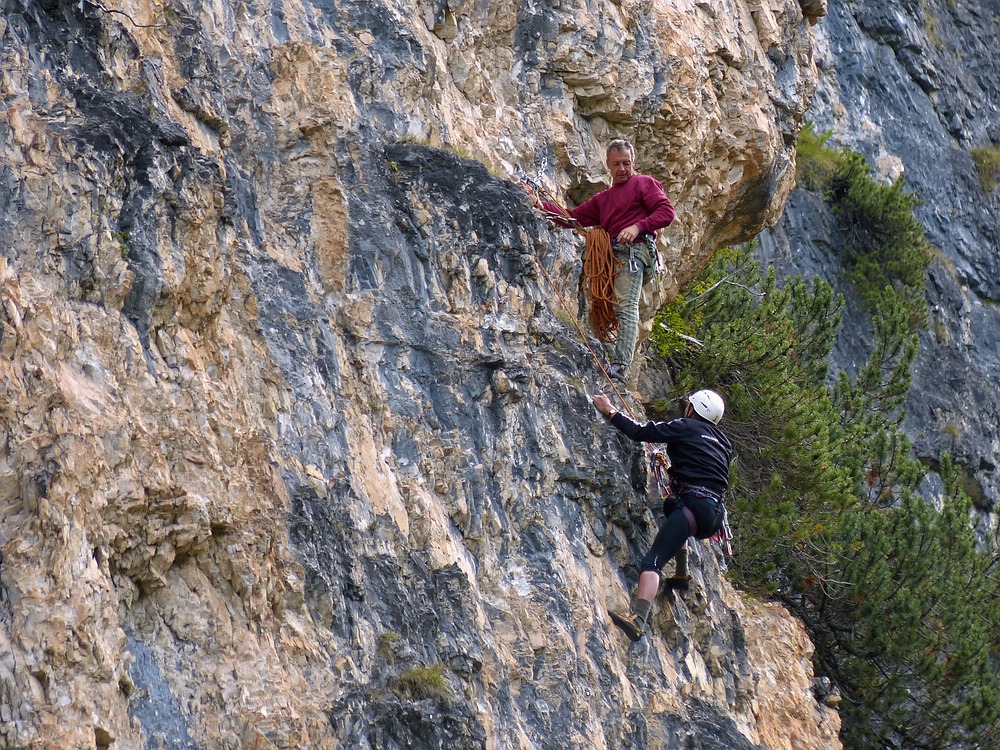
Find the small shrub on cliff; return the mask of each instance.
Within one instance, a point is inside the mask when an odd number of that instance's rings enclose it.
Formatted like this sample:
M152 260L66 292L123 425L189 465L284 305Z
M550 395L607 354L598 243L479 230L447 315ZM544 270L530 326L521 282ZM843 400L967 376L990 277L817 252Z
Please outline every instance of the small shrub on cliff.
M891 185L883 185L873 178L870 165L861 154L848 150L833 149L826 145L830 132L817 136L811 123L807 123L800 134L796 147L798 187L821 192L839 218L844 233L846 277L857 285L861 297L869 307L874 306L887 286L892 287L908 309L908 320L913 331L926 326L927 310L924 294L925 271L932 261L932 249L926 239L924 227L913 214L913 210L921 205L919 198L905 191L902 178Z
M924 295L926 271L932 260L932 253L923 226L912 213L922 203L919 198L905 191L902 177L891 185L883 185L873 178L871 167L862 155L854 152L846 152L839 168L829 185L825 195L840 219L845 241L845 261L849 278L857 284L862 298L869 307L875 306L887 286L893 288L907 308L909 324L914 331L926 325L927 307Z
M687 349L704 323L704 317L700 308L693 303L717 284L726 283L726 278L715 279L709 274L705 274L687 289L677 294L673 300L658 311L654 328L654 340L662 357ZM715 267L720 269L724 261L737 259L737 251L729 248L724 248L717 253Z
M404 699L416 700L432 699L441 702L446 702L450 700L451 694L444 676L444 664L436 663L432 665L412 667L401 672L390 684L389 689Z
M994 144L990 146L973 149L971 155L979 171L982 188L985 193L990 193L995 189L1000 178L1000 145Z
M816 133L814 123L808 120L800 133L796 145L796 186L810 191L821 192L825 191L839 168L842 158L840 152L825 145L831 134L831 130L821 135Z

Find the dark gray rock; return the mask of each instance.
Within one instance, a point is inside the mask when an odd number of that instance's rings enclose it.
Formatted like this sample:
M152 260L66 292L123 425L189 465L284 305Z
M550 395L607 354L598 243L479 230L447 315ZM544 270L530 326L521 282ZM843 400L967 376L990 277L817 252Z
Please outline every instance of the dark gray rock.
M140 640L129 636L127 646L133 658L129 674L134 686L134 693L129 705L131 714L140 724L146 737L145 750L198 750L198 746L190 736L188 721L183 712L180 702L174 695L168 683L163 677L154 652Z

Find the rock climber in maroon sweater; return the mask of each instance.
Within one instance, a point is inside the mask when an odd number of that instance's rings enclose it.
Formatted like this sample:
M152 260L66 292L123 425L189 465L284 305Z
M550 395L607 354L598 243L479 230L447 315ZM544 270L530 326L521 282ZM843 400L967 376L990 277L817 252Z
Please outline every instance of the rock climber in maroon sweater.
M675 219L675 211L660 182L651 177L634 172L634 147L626 140L614 140L607 146L606 163L614 181L611 187L595 195L568 213L583 227L600 226L611 236L617 263L614 286L619 303L614 308L619 327L608 370L610 376L621 382L626 382L628 368L632 361L638 336L640 294L644 284L650 281L655 271L656 256L655 243L657 230L667 227ZM547 201L541 201L529 191L534 202L551 214L560 214L560 208Z

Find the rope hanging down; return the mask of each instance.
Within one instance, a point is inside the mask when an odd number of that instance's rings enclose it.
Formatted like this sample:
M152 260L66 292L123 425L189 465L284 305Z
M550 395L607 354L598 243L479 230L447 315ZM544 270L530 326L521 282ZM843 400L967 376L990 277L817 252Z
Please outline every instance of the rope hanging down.
M619 323L614 308L620 301L615 291L614 282L617 260L614 254L609 234L601 228L593 228L586 233L586 246L584 262L584 292L590 303L589 319L597 339L613 343L616 339Z
M588 340L586 335L569 309L555 284L548 273L544 265L536 255L535 261L557 298L563 310L572 321L586 347L611 388L614 392L633 421L636 421L636 417L625 399L609 375L600 358L594 350Z
M557 203L550 194L538 182L520 173L517 181L530 187L538 193L543 194L548 201L558 209L559 213L552 212L538 205L534 205L546 218L559 220L569 225L578 233L588 239L587 256L591 256L589 236L598 232L604 235L612 263L616 262L611 247L610 238L603 229L593 229L589 231L582 229L568 211ZM539 257L535 256L535 261L557 298L562 309L573 323L587 349L626 411L633 420L637 418L609 375L600 358L594 350L587 338L576 317L570 310ZM614 295L613 284L613 266L611 266L612 271L611 295ZM602 250L597 250L594 255L599 255ZM617 330L617 321L615 317L615 330Z

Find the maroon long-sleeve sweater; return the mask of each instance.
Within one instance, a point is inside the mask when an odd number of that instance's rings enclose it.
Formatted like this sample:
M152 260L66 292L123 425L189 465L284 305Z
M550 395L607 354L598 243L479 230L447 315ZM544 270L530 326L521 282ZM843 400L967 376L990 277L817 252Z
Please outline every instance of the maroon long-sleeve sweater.
M613 239L623 229L634 224L638 225L639 233L653 233L669 225L675 219L675 211L661 184L653 178L643 174L636 174L623 184L613 186L595 195L568 213L584 227L601 225ZM558 209L553 203L543 202L548 211L558 213Z

